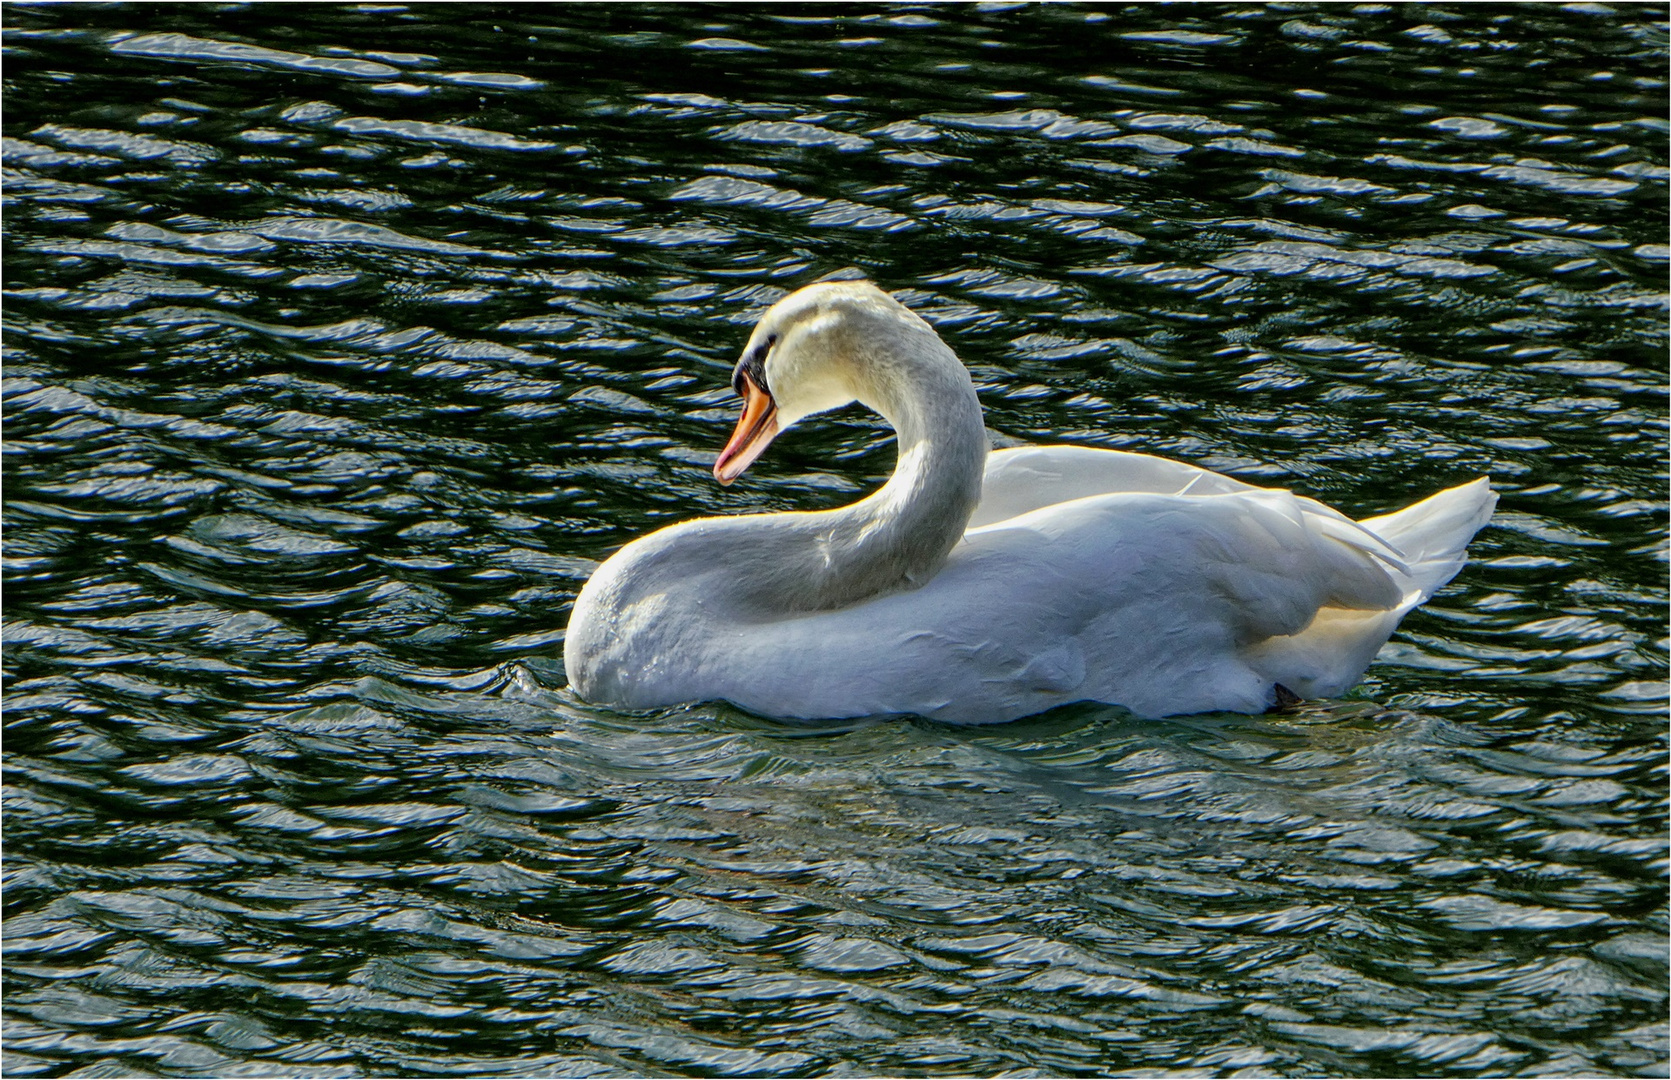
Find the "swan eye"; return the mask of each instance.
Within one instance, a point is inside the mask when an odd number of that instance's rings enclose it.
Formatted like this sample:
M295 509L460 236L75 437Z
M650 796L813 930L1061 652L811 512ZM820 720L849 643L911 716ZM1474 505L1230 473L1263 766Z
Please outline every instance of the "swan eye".
M767 355L778 340L778 336L773 334L753 350L745 354L735 367L732 382L733 388L739 396L744 396L743 380L745 375L760 389L770 393L765 377L764 366Z

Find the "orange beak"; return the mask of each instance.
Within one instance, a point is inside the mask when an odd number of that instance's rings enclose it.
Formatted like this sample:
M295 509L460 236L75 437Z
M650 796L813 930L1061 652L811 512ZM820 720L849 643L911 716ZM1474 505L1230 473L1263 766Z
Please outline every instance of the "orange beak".
M777 404L769 393L762 389L746 373L741 376L744 403L742 413L729 441L716 460L713 473L721 486L728 486L750 466L766 448L778 432L776 421Z

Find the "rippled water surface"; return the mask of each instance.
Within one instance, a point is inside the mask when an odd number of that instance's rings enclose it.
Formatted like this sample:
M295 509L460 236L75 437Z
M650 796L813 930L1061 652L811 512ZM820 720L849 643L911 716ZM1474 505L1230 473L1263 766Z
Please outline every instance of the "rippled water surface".
M1038 7L366 6L7 6L4 56L5 1072L9 1075L1097 1075L1666 1075L1666 58L1664 8L1615 5ZM1353 697L1281 715L1144 721L1089 705L988 729L903 720L787 727L714 705L622 716L571 697L558 659L570 600L597 561L645 529L699 513L838 506L892 468L889 431L857 408L799 429L728 491L707 472L734 416L728 369L763 307L799 283L857 268L928 317L972 368L997 438L1150 450L1373 514L1488 471L1503 501L1462 576L1402 628Z

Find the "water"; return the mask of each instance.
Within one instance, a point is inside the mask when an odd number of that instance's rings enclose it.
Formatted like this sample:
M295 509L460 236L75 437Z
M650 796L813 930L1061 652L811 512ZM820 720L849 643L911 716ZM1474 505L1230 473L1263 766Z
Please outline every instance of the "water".
M9 1075L1090 1075L1664 1075L1666 1070L1665 547L1666 33L1660 6L1069 7L8 6L5 39L5 1073ZM595 562L648 528L697 514L840 505L892 468L888 431L857 409L799 429L728 491L707 474L734 417L727 373L758 313L785 290L843 268L865 271L931 319L972 367L995 434L1167 454L1371 514L1489 471L1504 498L1465 572L1400 631L1354 696L1285 715L1143 722L1099 705L973 731L903 720L788 727L710 705L625 716L574 701L559 665L567 605Z

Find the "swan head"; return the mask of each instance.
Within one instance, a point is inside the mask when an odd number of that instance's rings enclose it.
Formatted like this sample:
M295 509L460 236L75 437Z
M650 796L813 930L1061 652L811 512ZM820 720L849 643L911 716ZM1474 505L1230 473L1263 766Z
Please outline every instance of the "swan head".
M808 285L775 303L758 322L733 372L732 386L743 400L743 410L732 436L715 463L714 474L721 485L729 485L755 461L775 437L805 417L859 401L875 409L899 427L894 404L901 398L900 383L912 379L911 368L924 366L926 356L941 367L948 361L966 384L968 374L927 323L869 281L835 281Z

